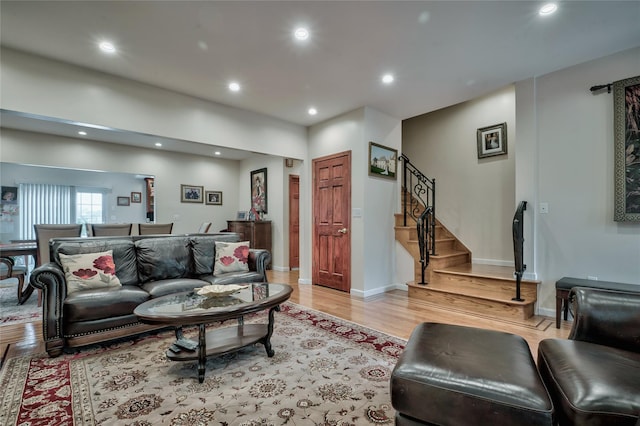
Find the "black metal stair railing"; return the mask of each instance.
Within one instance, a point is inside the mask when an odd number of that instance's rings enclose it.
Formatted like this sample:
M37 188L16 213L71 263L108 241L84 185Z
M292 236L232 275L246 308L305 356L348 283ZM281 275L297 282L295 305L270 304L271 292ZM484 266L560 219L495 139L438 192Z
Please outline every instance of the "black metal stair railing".
M518 301L525 301L521 297L520 291L521 289L521 282L523 274L526 269L523 258L523 247L524 239L523 230L524 212L526 209L527 201L521 201L514 215L512 226L514 249L515 272L516 278L516 296L511 300Z
M429 179L412 164L410 160L406 155L402 154L399 159L403 162L403 226L407 226L407 219L410 217L416 221L417 227L421 269L421 284L425 284L425 272L428 266L430 255L436 255L436 250L435 227L436 223L435 216L435 179Z

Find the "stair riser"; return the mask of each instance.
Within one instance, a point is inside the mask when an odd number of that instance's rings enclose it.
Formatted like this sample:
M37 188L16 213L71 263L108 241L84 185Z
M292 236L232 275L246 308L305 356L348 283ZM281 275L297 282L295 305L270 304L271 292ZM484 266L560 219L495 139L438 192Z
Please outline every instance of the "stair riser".
M410 285L408 296L443 307L447 307L464 312L472 312L498 319L511 318L518 320L524 320L530 318L534 313L534 303L523 305L512 305L504 302L484 300L462 295L441 292L430 290L427 285L423 288L417 288Z
M443 269L447 267L471 262L470 253L462 253L454 256L449 256L442 258L432 257L430 258L429 269Z
M455 289L456 292L460 292L466 294L491 294L492 296L503 295L501 298L507 299L515 296L516 286L516 281L507 281L475 276L469 276L441 273L434 271L428 284L433 288L446 289ZM527 300L537 301L537 284L522 282L521 285L521 297Z

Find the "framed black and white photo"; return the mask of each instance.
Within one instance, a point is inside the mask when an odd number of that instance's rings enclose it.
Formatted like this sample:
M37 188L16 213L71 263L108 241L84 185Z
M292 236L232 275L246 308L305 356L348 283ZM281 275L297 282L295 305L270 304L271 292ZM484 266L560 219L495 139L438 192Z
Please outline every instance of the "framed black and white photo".
M507 154L507 143L506 122L503 123L477 129L477 141L478 159L500 155Z
M188 185L182 184L181 187L181 202L186 203L203 203L204 195L204 191L203 186Z
M129 206L130 204L130 198L125 196L118 196L117 199L117 205L120 206Z
M222 205L222 191L205 191L205 204L210 205Z

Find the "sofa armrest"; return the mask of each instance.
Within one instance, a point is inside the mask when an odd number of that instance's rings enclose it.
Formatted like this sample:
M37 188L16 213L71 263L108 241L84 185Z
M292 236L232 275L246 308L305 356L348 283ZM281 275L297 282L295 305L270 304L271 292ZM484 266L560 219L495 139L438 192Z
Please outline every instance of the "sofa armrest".
M249 270L258 272L264 276L264 282L268 282L266 271L271 263L271 255L269 250L261 249L250 249L249 251L248 262Z
M65 274L60 267L55 263L51 262L36 268L31 272L30 279L30 285L43 291L43 321L42 323L44 340L47 345L47 350L50 354L49 347L60 344L60 354L62 350L63 329L62 331L63 313L62 305L67 293Z
M640 287L638 292L625 292L619 291L576 287L571 290L570 298L573 300L574 322L568 339L579 340L614 347L635 352L640 352Z

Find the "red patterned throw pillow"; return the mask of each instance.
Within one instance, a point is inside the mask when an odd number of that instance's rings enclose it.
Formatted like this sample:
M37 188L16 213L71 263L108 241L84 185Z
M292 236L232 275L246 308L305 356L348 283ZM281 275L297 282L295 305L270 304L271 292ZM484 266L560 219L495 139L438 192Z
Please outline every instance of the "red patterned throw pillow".
M115 273L115 266L111 250L104 252L69 255L61 254L59 255L67 283L67 294L82 290L105 287L118 287L122 285Z
M249 247L249 242L247 241L235 243L221 242L215 243L216 248L214 270L214 275L218 275L233 272L245 272L249 271L248 263Z

